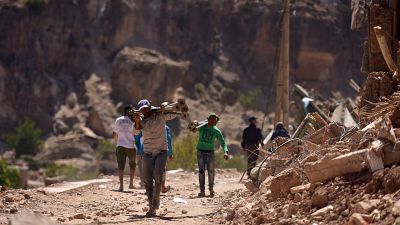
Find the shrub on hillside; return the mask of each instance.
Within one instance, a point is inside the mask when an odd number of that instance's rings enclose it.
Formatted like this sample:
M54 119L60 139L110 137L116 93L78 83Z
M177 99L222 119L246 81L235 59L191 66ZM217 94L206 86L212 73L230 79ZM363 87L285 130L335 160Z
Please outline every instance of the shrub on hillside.
M0 160L0 185L5 186L12 188L18 188L19 186L20 174L18 170L14 168L10 167L8 167L6 162L4 160Z
M261 93L261 91L259 90L255 90L247 93L241 94L238 99L239 102L242 106L244 108L247 110L255 109L256 107L257 102L257 98Z
M242 172L246 170L247 168L247 159L241 155L238 155L230 156L228 160L225 160L223 157L223 152L219 150L219 151L216 152L215 161L216 159L216 168L235 168L239 171Z
M24 155L34 155L38 152L41 141L40 139L41 133L40 129L36 127L35 123L32 120L26 119L19 125L14 133L6 136L6 144L10 147L16 150L17 157Z
M77 168L73 167L69 165L59 165L52 163L51 163L46 166L46 168L45 173L47 177L51 177L64 176L72 180L76 179L77 175Z
M195 167L197 163L197 151L196 147L197 143L197 134L188 134L188 135L184 137L173 142L173 154L174 158L172 161L168 161L167 166L168 169L174 169L181 168L187 170L194 170Z
M176 169L181 168L187 170L194 170L197 166L197 147L196 149L197 141L197 134L188 134L188 135L180 139L173 142L173 154L174 158L172 161L168 161L167 165L167 169ZM223 159L223 151L219 148L215 153L215 164L216 168L235 168L240 171L244 171L247 167L246 160L241 156L231 156L228 161Z
M113 141L104 139L99 141L95 151L95 155L98 160L102 159L103 155L108 152L115 152L115 143L114 145Z
M30 170L36 171L40 169L43 165L44 164L34 159L34 157L30 155L21 155L20 158L21 159L27 163Z

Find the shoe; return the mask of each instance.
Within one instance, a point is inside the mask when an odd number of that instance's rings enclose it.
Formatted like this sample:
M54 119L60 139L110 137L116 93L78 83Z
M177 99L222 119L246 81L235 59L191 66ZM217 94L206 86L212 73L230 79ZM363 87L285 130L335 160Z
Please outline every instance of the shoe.
M130 185L129 184L129 189L141 189L141 186L137 185L132 185L134 184Z
M214 197L215 196L215 192L212 190L210 190L210 197Z
M119 192L123 192L124 191L123 186L120 186L118 190Z
M166 192L170 191L171 187L169 186L165 186L167 187L163 187L161 191L162 193L166 193Z
M151 209L146 213L146 217L149 218L157 216L156 215L156 210L155 209Z
M200 192L199 194L198 192L198 197L205 197L205 192Z

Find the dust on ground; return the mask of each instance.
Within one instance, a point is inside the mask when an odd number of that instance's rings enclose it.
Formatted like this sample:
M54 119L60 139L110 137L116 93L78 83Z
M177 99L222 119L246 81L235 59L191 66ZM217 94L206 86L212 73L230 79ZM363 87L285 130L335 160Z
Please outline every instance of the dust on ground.
M216 196L213 198L208 197L204 198L196 198L199 191L198 180L198 176L195 172L179 171L175 171L167 174L167 185L171 185L171 191L163 195L162 193L160 210L157 211L158 216L154 218L145 218L145 214L147 209L147 201L144 189L127 189L123 192L116 191L118 187L118 178L115 176L103 176L113 181L106 183L99 183L60 193L52 194L37 190L10 190L0 193L1 202L0 224L7 224L9 219L16 213L27 212L32 212L44 215L54 221L64 224L144 224L215 224L216 222L213 217L216 213L221 211L221 205L225 205L224 198L231 193L237 191L243 191L244 186L239 181L241 174L235 170L231 169L226 169L222 170L216 170L215 185ZM128 187L128 177L124 178L125 187ZM185 203L174 202L179 199L187 202ZM135 177L135 183L138 184L139 180Z

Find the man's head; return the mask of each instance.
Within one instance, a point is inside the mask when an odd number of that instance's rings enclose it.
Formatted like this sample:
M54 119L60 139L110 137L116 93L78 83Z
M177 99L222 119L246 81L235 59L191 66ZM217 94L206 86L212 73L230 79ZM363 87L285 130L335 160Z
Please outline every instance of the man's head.
M131 105L126 105L124 108L124 115L127 116L132 116L133 114L133 106Z
M137 105L137 109L145 116L148 116L151 112L151 106L150 101L147 100L147 99L143 99L139 101Z
M213 126L215 126L219 120L219 117L214 113L210 113L208 117L207 116L208 121L208 125Z
M254 116L250 116L248 120L249 122L249 124L256 125L257 121L256 117Z

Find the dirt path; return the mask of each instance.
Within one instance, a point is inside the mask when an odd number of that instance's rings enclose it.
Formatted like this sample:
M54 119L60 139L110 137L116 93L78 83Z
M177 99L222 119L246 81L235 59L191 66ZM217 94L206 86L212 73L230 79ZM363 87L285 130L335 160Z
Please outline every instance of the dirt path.
M243 189L243 184L238 183L241 174L233 170L218 170L216 174L216 183L215 187L216 195L214 198L197 198L198 188L198 176L192 172L187 172L181 171L167 174L167 183L173 188L170 192L162 196L161 201L161 207L158 211L159 216L155 218L144 218L147 207L146 195L144 190L130 189L122 193L115 190L118 186L117 177L113 176L106 176L105 179L111 179L111 182L99 184L93 184L80 188L60 193L46 193L36 190L32 191L8 192L4 192L1 196L6 205L3 205L3 209L8 208L16 208L19 212L33 212L42 214L54 221L58 221L64 224L122 224L194 224L198 225L203 224L216 224L211 217L221 206L227 193L239 189ZM7 213L0 213L0 223L7 223L7 218L13 216ZM6 202L6 196L17 196L15 200ZM182 198L186 203L178 203L176 198ZM125 187L129 186L126 182Z

